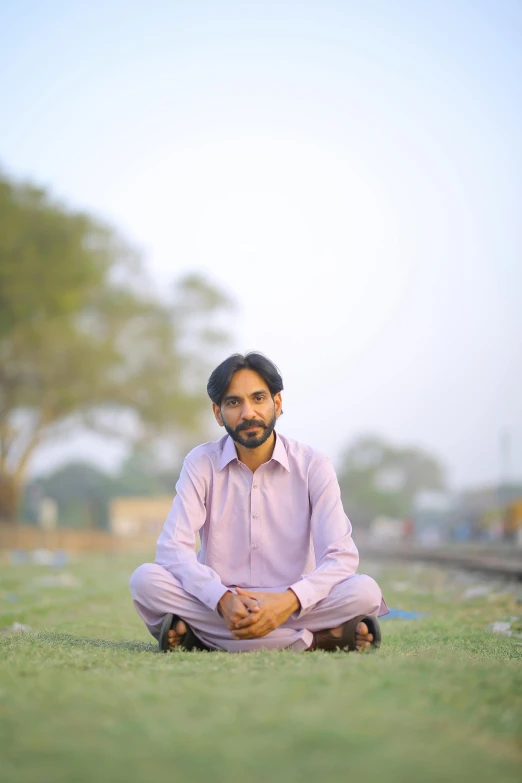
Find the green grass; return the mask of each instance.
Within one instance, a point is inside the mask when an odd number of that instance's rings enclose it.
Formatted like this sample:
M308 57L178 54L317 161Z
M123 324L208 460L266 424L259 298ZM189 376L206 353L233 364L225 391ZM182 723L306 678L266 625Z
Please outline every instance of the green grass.
M380 581L390 606L430 613L418 621L389 620L382 623L384 642L378 654L296 654L285 651L234 656L221 653L175 653L160 656L132 607L127 587L128 575L143 558L98 556L80 559L62 569L79 581L69 587L42 587L38 580L55 572L42 566L0 564L0 629L16 621L31 625L33 633L0 635L0 781L8 783L177 780L231 782L334 780L378 780L423 783L438 781L517 781L521 780L522 640L488 634L488 623L522 613L513 591L467 600L461 597L469 583L436 569L368 565L366 570Z

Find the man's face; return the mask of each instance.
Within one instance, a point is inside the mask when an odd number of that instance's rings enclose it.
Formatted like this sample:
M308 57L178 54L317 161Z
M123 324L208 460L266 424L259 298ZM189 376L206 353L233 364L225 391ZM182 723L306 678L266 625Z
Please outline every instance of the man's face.
M235 442L247 448L257 448L267 441L274 429L277 419L280 415L282 402L280 392L272 398L269 390L264 380L254 370L244 369L235 373L221 403L221 408L213 404L214 413L219 424L224 427Z

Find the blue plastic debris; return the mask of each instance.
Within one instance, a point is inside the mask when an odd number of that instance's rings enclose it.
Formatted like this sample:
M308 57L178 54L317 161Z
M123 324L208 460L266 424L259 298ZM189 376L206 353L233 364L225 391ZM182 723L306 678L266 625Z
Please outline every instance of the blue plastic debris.
M10 561L12 565L20 565L29 562L29 558L28 554L25 550L21 549L14 549L9 553L10 557Z
M396 619L408 619L406 620L415 619L420 619L428 614L428 613L423 612L407 611L399 609L390 608L389 614L383 616L379 618L379 620Z
M69 563L69 557L68 553L64 550L59 549L54 551L54 563L53 563L55 567L61 567Z

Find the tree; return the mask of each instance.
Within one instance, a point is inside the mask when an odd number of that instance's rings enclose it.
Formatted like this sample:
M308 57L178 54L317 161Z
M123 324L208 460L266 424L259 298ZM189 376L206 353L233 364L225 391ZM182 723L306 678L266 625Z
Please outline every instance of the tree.
M228 296L195 274L178 281L170 301L159 300L149 287L137 254L124 243L114 230L85 214L71 211L53 201L44 190L0 178L0 518L14 519L30 459L41 443L75 426L142 440L156 433L193 433L202 427L202 412L208 403L202 391L209 351L225 335L214 327L214 317L232 306ZM132 431L112 424L121 412L133 421ZM191 320L199 325L189 337L188 331Z
M106 528L108 523L108 505L113 494L113 478L88 462L72 462L45 476L40 476L29 483L24 494L24 517L36 521L39 515L39 503L43 497L52 498L57 502L59 520L66 519L69 527L92 527Z
M170 463L168 468L161 464L153 444L148 447L141 445L133 449L121 465L118 473L111 481L112 497L118 496L139 495L148 496L167 495L174 496L176 483L180 472L180 465Z
M361 436L348 448L343 457L338 475L344 502L349 515L361 525L367 525L376 517L382 515L390 517L406 519L412 514L414 502L418 494L424 491L444 489L445 484L444 469L434 456L419 449L411 447L401 448L387 443L378 436Z

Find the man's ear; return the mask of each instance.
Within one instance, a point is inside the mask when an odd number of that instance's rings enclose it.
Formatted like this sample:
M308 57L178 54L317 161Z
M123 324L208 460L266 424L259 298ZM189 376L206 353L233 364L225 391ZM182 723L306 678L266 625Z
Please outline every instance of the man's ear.
M212 405L214 415L219 426L223 427L224 425L223 419L222 419L220 407L214 403Z
M276 417L279 418L279 416L283 414L282 407L282 397L281 392L279 392L274 395L274 402Z

